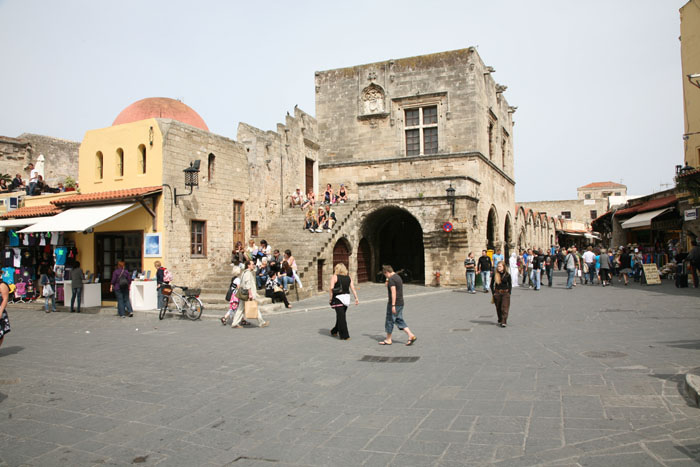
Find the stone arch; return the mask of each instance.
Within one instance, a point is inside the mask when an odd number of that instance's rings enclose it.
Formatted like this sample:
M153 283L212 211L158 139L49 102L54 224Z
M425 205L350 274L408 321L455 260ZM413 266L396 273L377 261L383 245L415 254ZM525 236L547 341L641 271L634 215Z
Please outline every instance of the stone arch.
M374 83L364 88L361 94L362 115L381 114L385 112L385 93L382 87Z
M504 224L504 242L503 249L505 257L509 259L512 248L515 246L514 240L512 216L511 216L510 212L507 212L505 217Z
M492 205L490 209L487 217L486 236L486 249L491 249L495 251L499 240L498 233L499 232L498 225L498 216L496 208Z
M423 243L423 228L417 218L410 212L404 208L393 205L386 205L373 210L365 216L361 224L360 237L366 238L371 254L369 262L371 266L369 280L375 280L383 264L390 264L397 272L403 270L402 278L411 280L420 283L424 283L425 277L425 249Z

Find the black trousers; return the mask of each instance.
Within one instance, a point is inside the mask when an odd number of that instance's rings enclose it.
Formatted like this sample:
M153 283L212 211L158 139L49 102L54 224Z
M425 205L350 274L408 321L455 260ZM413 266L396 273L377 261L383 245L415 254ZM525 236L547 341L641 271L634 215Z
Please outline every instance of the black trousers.
M271 298L273 303L274 303L278 301L282 301L285 305L285 307L289 307L289 303L286 295L283 291L275 292L271 291L268 289L265 294L267 298Z
M335 306L336 316L336 323L334 327L331 331L332 334L338 334L340 339L346 339L350 338L346 320L346 315L347 307L343 305Z

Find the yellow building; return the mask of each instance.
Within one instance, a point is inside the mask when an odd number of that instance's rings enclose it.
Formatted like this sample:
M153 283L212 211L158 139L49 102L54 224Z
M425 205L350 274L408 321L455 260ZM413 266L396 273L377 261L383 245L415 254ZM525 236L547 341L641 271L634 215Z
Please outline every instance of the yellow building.
M680 9L681 29L680 39L683 80L684 112L684 130L685 150L684 161L686 166L700 168L700 0L691 0Z
M176 273L177 284L197 286L211 272L219 269L224 259L229 258L236 233L242 240L244 225L233 222L236 208L244 215L249 195L249 173L245 147L232 140L211 133L199 115L183 103L168 98L148 98L130 105L118 116L111 127L87 131L79 149L79 192L50 197L27 198L24 208L5 214L5 218L23 219L29 225L19 233L63 232L65 246L77 248L81 268L100 276L103 298L110 298L109 281L118 261L124 260L129 271L155 271L154 262L160 261ZM185 169L197 183L194 188L187 188ZM201 174L195 173L190 165L196 161ZM233 184L229 176L240 173Z

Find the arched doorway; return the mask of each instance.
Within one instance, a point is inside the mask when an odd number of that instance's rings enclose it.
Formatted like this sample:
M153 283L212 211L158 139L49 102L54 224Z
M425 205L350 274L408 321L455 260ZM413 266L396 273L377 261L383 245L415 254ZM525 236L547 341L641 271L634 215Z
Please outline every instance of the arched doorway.
M423 229L417 219L407 211L395 206L388 206L376 210L367 216L363 222L362 233L372 248L374 255L368 263L371 265L369 279L377 279L382 265L391 265L396 272L405 271L401 274L405 281L424 283L425 278L424 263Z
M333 270L337 264L342 263L349 269L350 247L347 240L344 238L340 238L337 242L334 247L333 252Z
M506 215L505 221L504 236L504 252L505 258L510 258L510 249L513 242L513 238L512 225L510 215Z
M368 242L366 238L362 238L358 246L357 253L357 277L358 283L366 282L371 280L371 250Z
M494 207L492 207L489 212L487 220L487 237L486 248L489 249L495 250L496 245L497 225L497 216L496 211Z

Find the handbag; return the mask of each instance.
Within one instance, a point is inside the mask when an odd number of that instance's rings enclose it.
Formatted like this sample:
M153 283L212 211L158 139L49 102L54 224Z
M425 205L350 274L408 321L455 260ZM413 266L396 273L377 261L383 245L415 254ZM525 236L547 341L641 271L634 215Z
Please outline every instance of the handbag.
M258 302L254 300L250 301L246 301L244 307L244 311L245 319L258 319L259 317Z
M236 293L236 296L242 301L247 301L250 296L250 290L242 287L239 287Z
M284 289L280 286L276 284L275 284L273 288L273 292L277 293L280 292L284 292Z
M53 295L54 295L54 291L50 284L46 284L43 289L43 294L42 292L43 297L49 297Z

